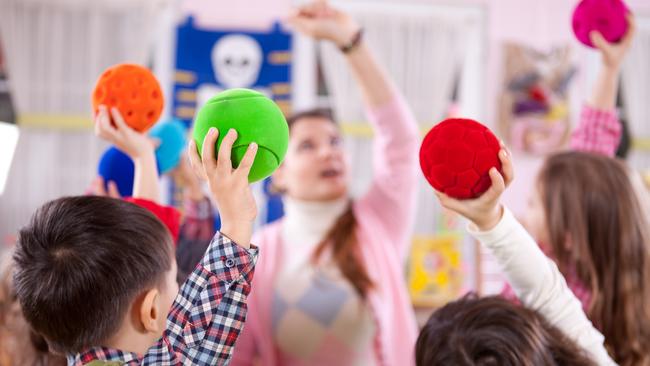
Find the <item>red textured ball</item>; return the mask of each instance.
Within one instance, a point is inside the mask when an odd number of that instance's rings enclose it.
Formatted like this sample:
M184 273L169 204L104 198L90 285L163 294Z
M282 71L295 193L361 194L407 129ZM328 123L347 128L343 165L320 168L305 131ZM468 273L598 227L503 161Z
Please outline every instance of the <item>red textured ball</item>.
M490 130L478 122L468 119L454 119L446 119L433 127L425 137L420 148L420 165L426 179L436 190L458 199L468 199L478 197L491 186L489 171L494 166L501 172L501 163L497 155L500 150L499 141Z
M164 102L161 87L153 73L147 68L133 64L119 64L105 70L97 82L92 95L93 108L96 114L99 105L103 104L109 108L117 107L127 124L137 131L144 132L156 123L162 112Z

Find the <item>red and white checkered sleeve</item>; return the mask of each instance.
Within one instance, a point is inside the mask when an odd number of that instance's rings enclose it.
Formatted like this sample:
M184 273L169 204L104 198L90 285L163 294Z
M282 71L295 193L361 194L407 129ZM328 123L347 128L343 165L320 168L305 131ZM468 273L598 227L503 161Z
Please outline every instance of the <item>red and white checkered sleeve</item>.
M202 261L182 286L168 316L167 328L157 346L151 348L144 358L143 364L158 365L218 365L227 364L231 357L232 350L246 319L247 307L246 301L251 288L258 249L253 246L249 249L242 248L220 233L216 233Z
M579 126L572 134L570 142L570 148L577 151L590 152L603 154L609 156L614 156L620 142L622 132L622 128L615 110L600 110L584 104L580 119Z

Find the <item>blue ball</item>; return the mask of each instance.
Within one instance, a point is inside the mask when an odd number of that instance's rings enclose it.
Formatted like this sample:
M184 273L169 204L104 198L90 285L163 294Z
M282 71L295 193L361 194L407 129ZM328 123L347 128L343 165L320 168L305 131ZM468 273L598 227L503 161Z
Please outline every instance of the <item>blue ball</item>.
M134 164L131 158L126 154L117 148L113 146L105 151L100 159L98 166L98 173L104 180L104 188L108 191L108 182L113 180L116 184L120 195L124 197L130 197L133 193L134 171ZM158 175L160 175L160 166L157 162Z
M134 175L134 164L130 157L115 147L111 147L106 150L99 161L98 174L104 179L105 189L108 189L108 182L113 180L116 184L119 192L121 196L132 196Z
M164 174L177 167L185 149L187 141L186 136L186 129L183 123L173 118L172 120L164 121L157 124L150 130L150 136L160 140L160 144L155 152L160 174Z

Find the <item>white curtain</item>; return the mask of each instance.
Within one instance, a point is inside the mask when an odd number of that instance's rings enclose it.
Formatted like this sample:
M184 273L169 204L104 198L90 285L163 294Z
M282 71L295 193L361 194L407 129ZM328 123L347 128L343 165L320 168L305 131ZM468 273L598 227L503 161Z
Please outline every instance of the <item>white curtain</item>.
M84 0L0 0L0 30L7 62L10 87L20 117L30 115L82 116L91 119L90 95L96 79L107 66L123 62L145 63L151 54L152 35L159 12L167 4L166 0L116 0L106 1ZM8 235L14 235L18 228L26 223L32 212L44 202L61 196L82 194L96 173L98 158L107 145L93 135L91 130L72 130L22 127L19 142L5 192L0 198L0 245Z
M161 0L133 0L103 1L79 0L0 0L0 33L6 53L10 86L19 113L89 114L90 110L90 94L95 81L105 68L115 63L126 62L144 63L151 51L151 38L158 12L165 3Z
M462 66L467 22L450 20L435 11L422 6L415 8L379 5L366 3L366 6L342 6L348 9L364 28L364 36L367 42L406 98L422 128L427 129L444 118L450 103L455 80ZM344 124L366 124L361 99L340 51L330 44L322 43L320 47L324 77L330 93L331 106L338 121ZM354 136L346 136L346 141L352 160L353 193L364 192L372 175L372 167L367 162L372 153L370 136ZM432 234L438 226L439 210L432 190L422 177L420 184L418 202L425 202L418 206L417 220L415 229L418 234Z
M64 196L83 194L96 174L97 163L100 155L107 146L105 142L95 137L91 130L69 131L50 129L20 128L20 137L4 194L0 198L0 245L7 238L15 235L20 227L27 223L32 213L46 201Z
M633 139L639 139L647 142L650 138L650 98L650 17L644 18L640 17L637 21L638 29L630 51L626 58L622 75L622 91L627 114L630 131ZM644 142L644 149L633 149L628 159L631 166L639 170L646 171L650 170L650 146Z

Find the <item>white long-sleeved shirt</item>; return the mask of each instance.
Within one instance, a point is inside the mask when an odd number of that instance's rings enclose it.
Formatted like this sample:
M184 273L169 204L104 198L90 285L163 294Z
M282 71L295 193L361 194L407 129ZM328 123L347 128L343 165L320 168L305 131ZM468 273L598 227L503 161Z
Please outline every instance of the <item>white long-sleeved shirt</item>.
M604 345L604 337L593 325L582 310L581 304L568 287L564 278L553 261L547 258L539 248L534 240L508 209L504 208L503 216L498 224L489 231L480 231L475 225L469 224L468 230L472 236L481 242L489 249L501 266L511 286L524 305L539 312L553 325L560 329L580 346L587 351L598 365L617 365L608 354Z

